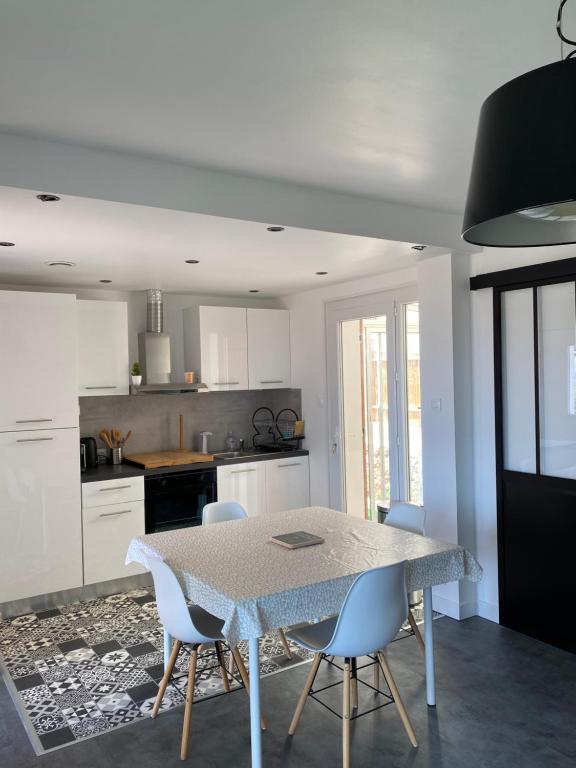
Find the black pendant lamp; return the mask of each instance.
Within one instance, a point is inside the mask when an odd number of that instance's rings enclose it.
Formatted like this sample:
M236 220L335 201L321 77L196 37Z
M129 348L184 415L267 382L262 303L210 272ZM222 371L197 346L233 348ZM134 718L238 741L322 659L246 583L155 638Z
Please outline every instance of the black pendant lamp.
M529 72L503 85L487 98L481 109L462 233L464 240L477 245L499 247L527 247L576 243L576 62L574 49L565 59ZM576 47L576 43L562 34L562 11L567 0L562 0L558 13L557 30L562 41Z

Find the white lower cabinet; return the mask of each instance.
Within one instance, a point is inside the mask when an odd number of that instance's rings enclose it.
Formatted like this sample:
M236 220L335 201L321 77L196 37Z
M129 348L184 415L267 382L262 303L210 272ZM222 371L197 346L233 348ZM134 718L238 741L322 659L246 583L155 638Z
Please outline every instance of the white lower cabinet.
M309 506L310 502L309 483L309 461L307 455L292 458L268 460L217 467L218 501L237 501L244 507L250 516L299 508Z
M124 503L87 507L82 510L83 524L84 582L90 584L120 578L144 572L144 568L136 564L124 565L128 546L132 538L145 534L144 501L133 501Z
M0 433L0 517L2 528L0 539L0 603L7 602L82 586L82 551L79 446L78 429L54 429Z
M217 492L219 501L236 501L241 504L250 516L256 516L265 512L266 502L266 487L265 468L266 462L262 461L217 467Z
M144 477L133 477L83 483L82 488L82 500L84 583L89 584L116 579L144 572L144 568L136 564L125 565L126 554L131 538L145 534Z
M309 477L309 463L307 455L298 457L267 461L266 482L267 511L271 513L310 506Z

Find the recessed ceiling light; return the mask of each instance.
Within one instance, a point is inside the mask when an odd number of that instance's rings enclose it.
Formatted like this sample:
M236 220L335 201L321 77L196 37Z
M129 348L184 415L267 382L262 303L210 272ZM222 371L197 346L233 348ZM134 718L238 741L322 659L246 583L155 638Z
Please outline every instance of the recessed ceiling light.
M280 232L284 231L285 228L282 226L273 225L267 227L267 231L272 232Z
M99 282L107 284L112 283L112 280L108 279L100 279Z
M16 245L12 242L4 241L0 241L0 246L5 247L10 247Z
M324 271L317 271L315 274L319 276L323 276L328 274L328 272Z
M427 247L424 245L415 245L410 248L413 250L422 251Z
M252 293L258 293L259 291L259 289L250 289L249 292Z
M76 265L75 263L68 261L50 261L45 263L47 266L54 267L75 267Z
M198 260L192 259L189 259L185 260L185 263L190 264L198 264L199 262Z
M59 196L52 194L46 194L42 193L44 194L39 194L35 197L39 200L43 202L53 202L60 201L61 198Z

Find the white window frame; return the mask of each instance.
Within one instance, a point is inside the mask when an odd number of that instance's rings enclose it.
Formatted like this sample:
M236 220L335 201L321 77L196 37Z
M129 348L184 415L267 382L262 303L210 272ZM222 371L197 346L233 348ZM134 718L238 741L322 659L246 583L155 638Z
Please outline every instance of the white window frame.
M343 442L341 438L343 431L343 404L341 330L341 322L371 317L386 316L387 328L387 358L395 364L388 366L388 376L390 443L390 487L392 499L408 498L409 491L407 427L406 414L406 381L405 320L402 305L418 302L417 287L411 285L394 289L325 303L325 319L327 362L329 494L331 508L346 511L346 499Z

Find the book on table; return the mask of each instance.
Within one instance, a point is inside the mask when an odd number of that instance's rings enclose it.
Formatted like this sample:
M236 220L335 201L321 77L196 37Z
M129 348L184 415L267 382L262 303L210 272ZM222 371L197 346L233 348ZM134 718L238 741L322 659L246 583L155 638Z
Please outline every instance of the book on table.
M271 537L271 541L279 545L289 549L296 549L324 543L324 539L317 535L304 531L296 531L288 533L275 535Z

